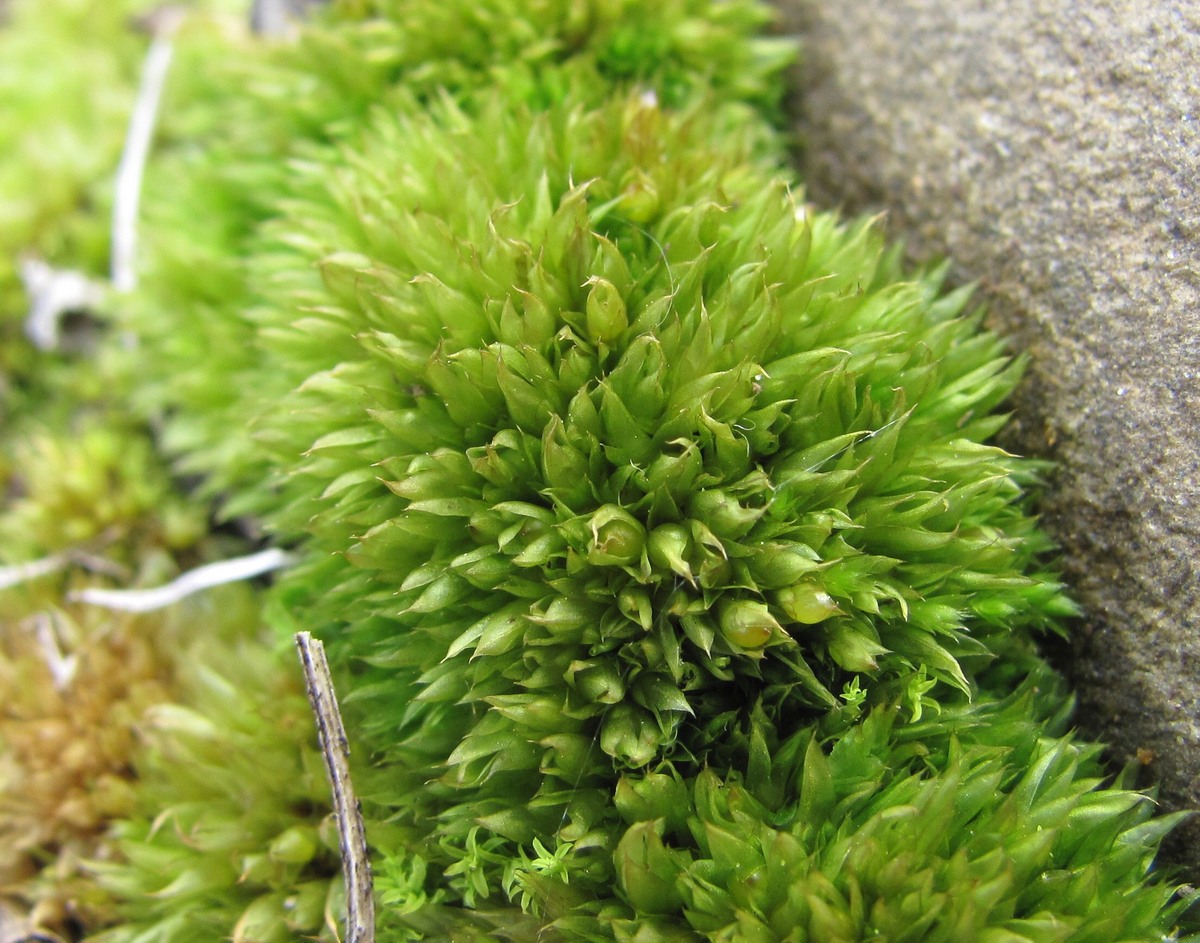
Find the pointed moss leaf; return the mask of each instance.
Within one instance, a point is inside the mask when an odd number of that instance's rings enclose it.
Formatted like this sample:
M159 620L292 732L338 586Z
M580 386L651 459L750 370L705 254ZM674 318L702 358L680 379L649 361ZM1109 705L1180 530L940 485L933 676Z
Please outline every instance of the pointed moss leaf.
M672 774L650 772L639 776L627 774L619 778L614 796L616 807L627 824L664 819L669 832L673 833L684 829L690 805L685 784Z
M924 632L909 630L888 635L888 641L894 651L912 657L920 664L926 665L941 675L944 679L966 693L970 693L970 684L956 658Z
M315 441L309 448L310 453L327 449L342 448L367 444L376 441L379 433L368 427L353 427L328 433Z
M827 644L829 653L835 662L848 671L871 673L879 669L878 657L888 653L888 649L868 636L866 632L850 623L841 623L830 630Z
M663 914L675 912L683 904L674 884L681 868L677 857L662 843L662 821L636 823L627 829L614 853L619 888L639 913Z
M515 603L504 608L480 621L477 625L480 629L478 640L475 644L474 657L479 657L503 654L511 650L519 645L527 628L525 617L527 610L521 603ZM456 652L448 653L451 657L463 648L459 648Z
M647 678L640 679L635 688L635 696L640 704L658 714L664 712L677 712L694 715L694 710L683 691L666 679L658 675L654 675Z
M800 786L800 810L804 821L808 823L818 823L824 818L835 799L830 768L824 753L816 740L812 738L804 755L803 770Z

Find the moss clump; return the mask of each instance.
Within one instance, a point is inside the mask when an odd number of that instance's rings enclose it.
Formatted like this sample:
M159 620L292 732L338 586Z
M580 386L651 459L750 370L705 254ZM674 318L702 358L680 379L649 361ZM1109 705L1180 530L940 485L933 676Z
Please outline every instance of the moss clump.
M24 467L22 495L0 518L9 556L59 561L56 570L0 592L0 758L0 891L36 930L75 940L112 925L110 940L129 940L144 931L205 941L234 930L238 941L269 939L260 930L317 932L322 926L337 858L316 839L327 811L323 773L314 745L311 718L294 666L264 637L257 593L245 587L226 587L140 617L114 613L74 601L80 590L158 583L189 566L240 546L232 537L208 534L202 509L179 494L146 440L125 424L96 425L90 416L69 444L43 430L13 448L38 460Z
M103 4L74 0L43 4L34 0L10 0L0 32L0 96L4 117L0 128L0 219L4 219L0 240L0 416L7 424L46 395L45 378L63 369L57 358L37 358L22 329L30 305L21 280L22 262L30 256L98 278L107 273L108 223L113 171L117 163L137 83L137 71L145 39L128 28L128 18L151 4L125 1Z
M109 823L132 812L134 788L131 762L135 749L133 725L148 707L171 697L169 662L143 623L131 618L113 619L95 610L40 609L20 620L5 618L0 665L2 771L0 781L0 893L21 902L35 926L67 935L75 928L98 925L113 917L112 901L95 885L85 863L112 853L105 833Z
M705 0L676 0L651 7L639 2L586 3L493 0L462 6L388 1L333 3L325 26L305 30L294 45L253 46L212 20L194 19L185 27L178 56L188 64L176 70L164 105L168 128L147 180L146 213L148 253L142 264L145 290L122 308L151 356L138 358L136 399L152 412L166 406L177 412L164 431L165 442L186 469L208 475L213 492L223 488L230 513L240 513L244 503L236 492L261 479L264 470L227 431L242 384L268 381L276 369L260 360L252 311L258 302L242 263L260 248L256 227L278 213L280 201L292 197L293 166L341 140L355 138L373 111L411 110L443 96L465 94L500 81L520 83L513 95L543 105L580 92L603 97L611 81L652 80L685 101L692 91L715 85L724 100L749 100L775 113L782 93L776 73L791 56L790 45L754 35L769 18L763 6L744 0L713 5ZM598 63L598 85L570 90L540 81L544 71L580 59ZM221 43L230 54L213 59L212 44ZM205 370L179 370L174 367L205 361ZM179 312L180 320L160 317L164 309Z
M197 546L208 536L205 509L187 501L175 488L145 432L125 417L91 415L82 409L63 435L40 422L10 440L14 458L7 489L12 498L0 521L1 558L12 563L70 550L104 554L110 575L138 563L149 564L154 554L175 553L184 566L196 558Z
M201 659L183 667L177 697L148 711L139 728L143 741L136 757L137 787L134 806L112 830L113 860L97 867L100 887L122 901L120 924L94 938L99 943L131 943L135 941L206 941L231 937L237 943L260 943L289 939L337 939L331 916L340 909L341 889L335 826L328 814L328 787L300 677L285 654L265 645L258 634L245 628L255 624L253 611L241 627L242 638L226 636L190 647Z
M1011 696L947 709L939 717L908 725L898 711L878 707L853 724L833 716L778 743L759 739L761 728L752 724L713 744L718 755L744 750L732 771L710 766L691 777L657 774L623 780L616 799L628 824L617 853L619 886L638 913L662 915L686 912L693 936L673 936L671 916L617 921L617 939L645 939L648 924L657 939L802 940L1025 940L1148 939L1163 913L1173 913L1169 886L1128 894L1127 875L1147 873L1158 841L1178 818L1151 820L1150 800L1117 784L1102 790L1096 748L1064 736L1066 704L1053 678L1040 669Z
M869 940L1087 941L1164 939L1180 917L1170 886L1146 875L1167 820L1148 820L1148 799L1104 778L1094 751L1065 732L1067 701L1033 644L1070 613L1027 505L1038 467L988 444L1020 369L938 268L908 271L866 223L847 223L805 205L772 122L780 96L780 45L755 37L767 16L751 2L338 2L291 47L229 38L241 61L216 70L182 70L150 187L143 288L118 313L134 344L123 372L182 469L201 474L226 515L249 515L300 560L272 589L266 618L276 632L318 631L338 666L374 859L382 940L742 941ZM129 813L113 826L115 857L96 871L119 916L102 939L117 943L230 936L243 943L328 935L333 859L302 699L248 619L241 644L224 634L202 643L176 701L149 711ZM221 38L220 21L195 21L180 35L185 59Z
M24 423L5 440L15 458L6 487L14 497L0 516L5 584L0 593L0 893L30 930L71 941L116 921L122 894L97 881L97 867L112 869L129 856L113 824L139 819L154 795L145 732L150 716L197 709L196 675L234 664L255 668L254 685L265 684L271 670L289 680L288 666L268 656L254 596L243 588L208 594L159 612L137 616L111 612L76 601L79 591L158 583L197 563L228 552L238 541L208 533L205 509L186 500L173 483L146 435L126 416L106 405L69 398L64 402L31 405ZM250 713L254 700L243 711L266 744L278 743L295 765L309 728L277 728L268 716ZM20 581L13 576L30 563L50 564L39 574ZM283 818L295 815L292 804L266 805ZM90 372L94 366L83 361L75 369ZM301 819L321 814L314 805Z

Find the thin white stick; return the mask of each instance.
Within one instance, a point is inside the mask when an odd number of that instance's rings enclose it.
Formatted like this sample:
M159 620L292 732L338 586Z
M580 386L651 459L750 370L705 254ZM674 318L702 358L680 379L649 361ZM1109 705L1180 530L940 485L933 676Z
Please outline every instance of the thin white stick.
M9 588L56 572L66 567L69 561L66 556L60 554L33 561L0 567L0 590Z
M143 176L157 119L160 101L173 53L171 37L181 20L179 15L162 16L156 27L155 36L148 51L117 174L114 201L111 239L112 243L111 280L116 291L128 291L136 287L136 255L137 223Z
M99 606L113 610L134 613L144 613L167 607L198 591L227 583L248 579L288 565L292 560L284 551L273 548L255 554L205 565L189 571L164 586L147 589L113 590L91 587L70 594L70 600Z
M36 639L42 651L44 661L51 674L54 686L57 691L64 691L74 678L78 667L78 658L76 654L65 655L59 643L55 629L57 624L52 613L39 613L34 622Z
M295 639L306 680L308 697L315 717L319 740L332 790L335 817L337 822L347 902L346 943L374 943L375 925L372 873L361 810L353 790L349 766L349 747L323 645L307 632L299 632Z

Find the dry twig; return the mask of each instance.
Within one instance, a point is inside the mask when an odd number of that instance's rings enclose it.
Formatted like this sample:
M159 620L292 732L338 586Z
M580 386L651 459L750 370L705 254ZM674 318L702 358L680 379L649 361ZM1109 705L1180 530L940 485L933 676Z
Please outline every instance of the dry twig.
M299 632L295 638L306 679L308 697L315 716L320 743L331 785L338 828L347 902L346 943L374 943L375 927L372 874L361 811L352 786L349 767L349 748L323 646L307 632Z

